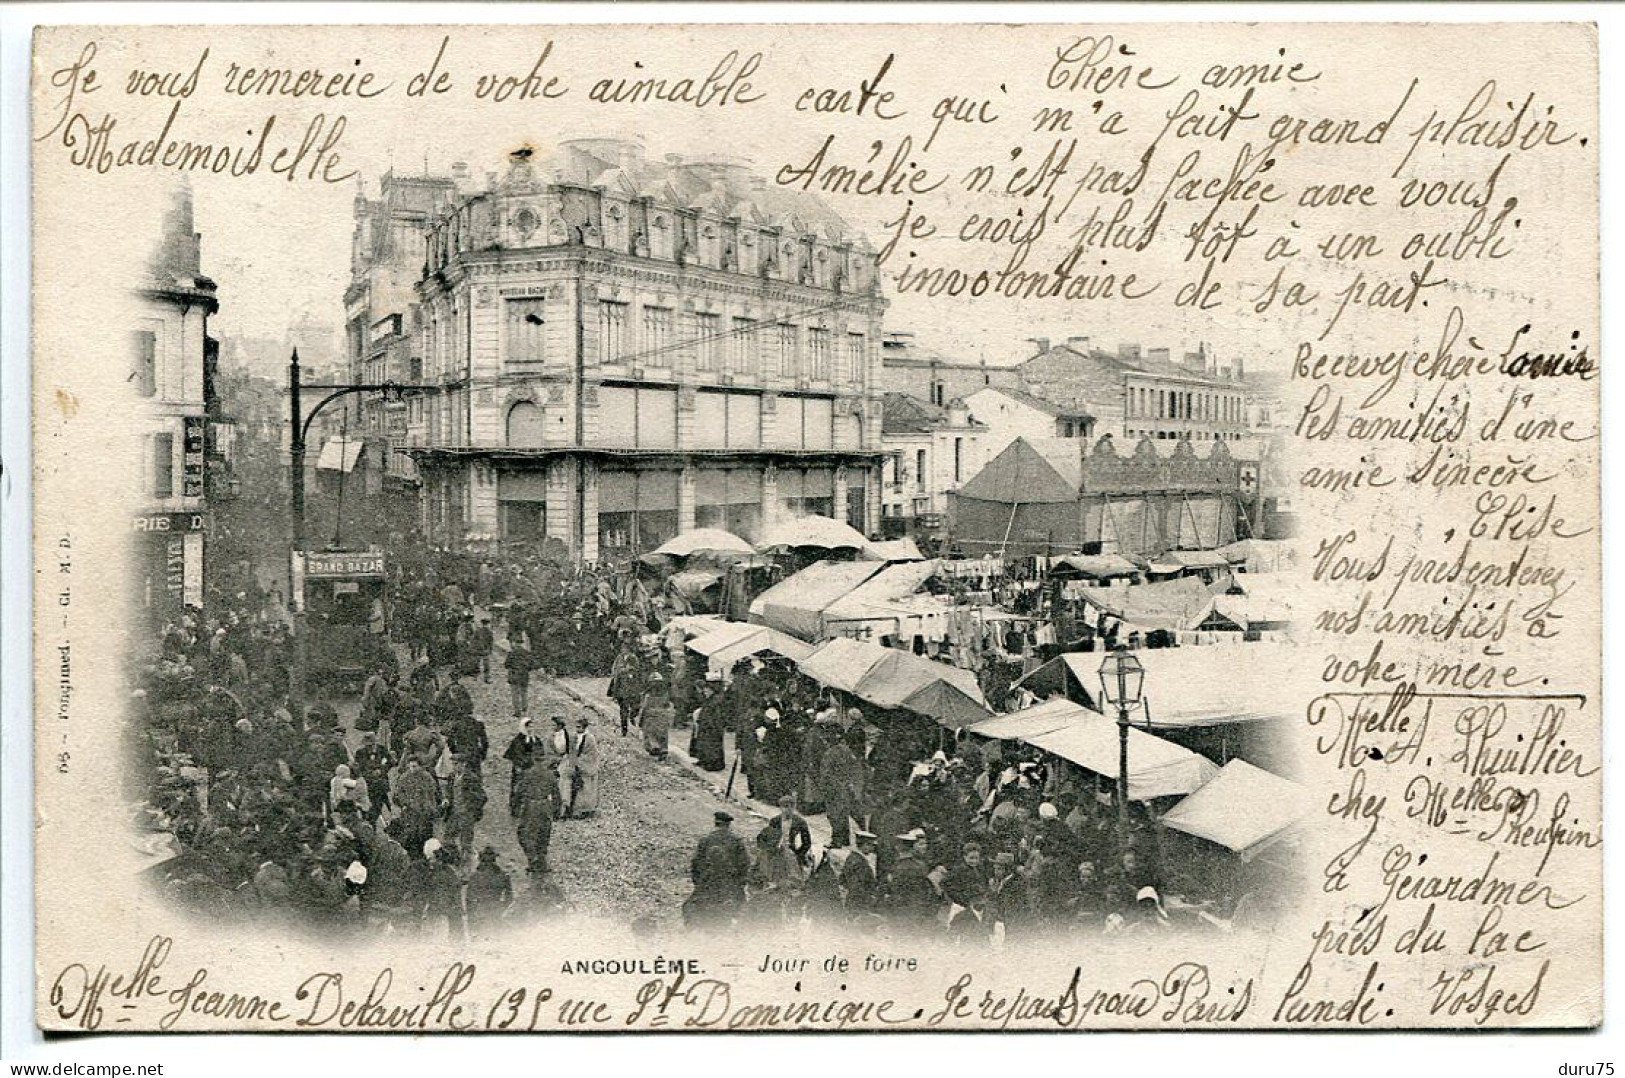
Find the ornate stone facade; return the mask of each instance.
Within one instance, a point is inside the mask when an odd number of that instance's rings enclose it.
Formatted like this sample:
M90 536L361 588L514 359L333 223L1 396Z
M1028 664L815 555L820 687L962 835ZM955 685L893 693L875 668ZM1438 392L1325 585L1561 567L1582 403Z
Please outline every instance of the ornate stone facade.
M427 229L417 318L423 380L437 386L410 433L425 479L425 524L437 541L546 538L589 560L646 548L665 533L700 524L755 534L784 514L823 511L871 532L878 526L880 408L878 386L882 300L874 252L820 201L804 194L774 190L735 162L675 158L647 163L634 143L599 141L565 143L548 163L516 154L504 177L459 203ZM475 460L492 464L494 483L473 482Z

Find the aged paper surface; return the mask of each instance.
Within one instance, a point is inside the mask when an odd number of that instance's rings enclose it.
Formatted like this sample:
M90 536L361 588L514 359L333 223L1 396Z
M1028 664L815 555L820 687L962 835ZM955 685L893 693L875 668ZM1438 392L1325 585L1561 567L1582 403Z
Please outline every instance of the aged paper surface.
M694 1030L1570 1027L1600 1022L1602 971L1596 36L1587 25L1145 25L51 28L36 35L34 111L38 1022L48 1030Z

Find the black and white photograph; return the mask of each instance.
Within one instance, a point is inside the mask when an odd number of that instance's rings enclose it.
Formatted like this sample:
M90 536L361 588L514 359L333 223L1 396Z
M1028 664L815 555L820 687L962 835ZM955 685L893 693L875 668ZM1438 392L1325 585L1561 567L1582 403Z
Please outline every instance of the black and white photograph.
M1310 807L1277 745L1288 710L1236 681L1282 663L1292 616L1278 570L1294 556L1274 412L1279 382L1209 348L1037 338L1009 342L1016 364L945 352L898 328L873 244L818 195L771 187L760 170L725 156L651 155L640 140L566 139L546 155L527 145L488 171L465 162L357 181L347 288L318 305L290 312L281 338L234 338L211 327L231 283L202 256L220 244L199 230L191 192L176 191L134 339L133 378L152 415L152 501L135 532L145 630L130 732L155 878L173 901L206 915L358 933L493 934L573 910L628 920L637 931L856 928L984 942L1020 935L1266 928L1294 870L1290 833Z
M1597 31L1585 22L1524 22L1517 41L1480 23L853 23L49 26L32 40L34 1020L50 1033L1591 1029L1602 1020L1602 772Z

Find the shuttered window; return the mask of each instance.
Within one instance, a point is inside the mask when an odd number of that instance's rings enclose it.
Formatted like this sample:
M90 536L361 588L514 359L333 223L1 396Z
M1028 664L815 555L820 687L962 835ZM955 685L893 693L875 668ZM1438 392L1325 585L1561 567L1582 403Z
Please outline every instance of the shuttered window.
M545 302L541 297L511 299L506 302L506 350L505 359L507 367L521 370L545 364Z

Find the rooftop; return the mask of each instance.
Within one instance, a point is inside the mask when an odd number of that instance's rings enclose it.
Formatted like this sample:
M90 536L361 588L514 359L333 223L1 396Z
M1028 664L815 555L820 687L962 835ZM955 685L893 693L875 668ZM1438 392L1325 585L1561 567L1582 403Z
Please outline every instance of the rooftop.
M898 392L886 392L883 397L883 434L923 434L952 425L949 409L933 405L910 394ZM984 426L972 419L967 421L967 426Z
M1035 395L1027 391L997 386L988 386L977 392L995 392L1033 408L1059 418L1070 418L1095 419L1093 415L1082 409L1072 405L1057 403Z
M1058 356L1086 357L1122 373L1135 373L1219 386L1234 386L1240 381L1179 364L1165 358L1156 350L1136 350L1130 354L1120 350L1115 352L1089 347L1077 347L1070 343L1061 343L1040 350L1025 362Z
M544 154L525 146L509 155L507 175L488 174L487 188L497 189L517 183L564 184L601 188L624 197L643 197L666 206L697 209L802 234L815 233L833 241L863 242L861 236L818 195L776 186L742 159L716 154L688 156L672 153L651 159L638 139L585 138L565 141Z

